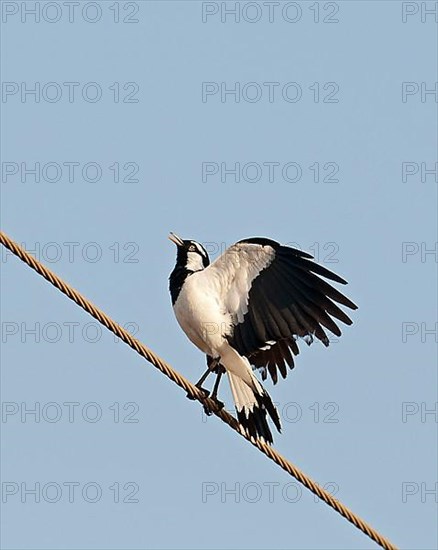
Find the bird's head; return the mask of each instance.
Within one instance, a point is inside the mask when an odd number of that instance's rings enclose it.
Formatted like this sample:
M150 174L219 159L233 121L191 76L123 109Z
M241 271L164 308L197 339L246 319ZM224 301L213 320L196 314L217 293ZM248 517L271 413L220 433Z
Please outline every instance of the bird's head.
M169 238L177 247L177 254L176 267L182 267L190 271L198 271L207 267L210 263L208 254L204 247L198 242L191 240L184 240L171 232Z

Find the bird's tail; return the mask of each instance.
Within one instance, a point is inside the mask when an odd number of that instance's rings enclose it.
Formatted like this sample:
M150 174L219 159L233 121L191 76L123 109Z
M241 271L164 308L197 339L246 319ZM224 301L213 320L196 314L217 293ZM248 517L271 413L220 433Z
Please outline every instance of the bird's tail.
M263 438L268 444L273 442L272 434L268 424L267 417L268 413L280 433L281 425L278 412L269 395L255 376L247 360L232 349L232 353L221 357L221 362L225 367L228 377L236 409L238 420L251 436L255 438Z

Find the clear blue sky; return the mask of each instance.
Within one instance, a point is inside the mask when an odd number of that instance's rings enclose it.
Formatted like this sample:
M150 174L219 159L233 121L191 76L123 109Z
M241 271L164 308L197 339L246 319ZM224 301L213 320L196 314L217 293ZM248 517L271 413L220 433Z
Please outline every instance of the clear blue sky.
M176 251L166 237L169 231L204 242L213 253L246 236L265 236L312 251L324 265L348 279L347 293L359 306L352 326L327 350L320 344L305 346L287 380L267 387L280 409L284 427L274 444L286 456L404 550L437 549L436 514L436 408L437 397L436 324L436 179L429 171L437 163L436 102L432 92L437 81L435 16L422 12L421 3L357 2L240 5L238 22L216 2L101 2L68 7L61 3L40 2L37 15L26 14L19 2L3 2L2 45L2 229L118 321L129 325L143 341L193 381L204 370L204 357L186 340L173 317L167 286ZM2 549L308 549L366 549L374 547L370 540L281 471L216 418L205 419L200 406L110 334L18 260L2 253Z

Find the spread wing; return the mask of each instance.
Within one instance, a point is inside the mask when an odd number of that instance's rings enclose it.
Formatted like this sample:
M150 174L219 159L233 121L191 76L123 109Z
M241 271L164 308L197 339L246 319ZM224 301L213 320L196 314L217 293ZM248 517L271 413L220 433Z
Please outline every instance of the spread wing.
M261 370L263 380L267 377L268 370L275 385L278 379L278 370L284 379L287 373L287 366L294 368L294 355L298 354L297 338L302 337L310 344L315 337L328 347L329 341L325 328L338 337L341 333L336 321L351 325L352 321L336 304L357 310L356 305L323 279L346 285L346 280L311 260L313 256L265 238L252 238L240 241L228 249L206 269L215 273L221 285L223 302L233 321L230 333L227 337L230 343L241 355L246 356L253 366Z

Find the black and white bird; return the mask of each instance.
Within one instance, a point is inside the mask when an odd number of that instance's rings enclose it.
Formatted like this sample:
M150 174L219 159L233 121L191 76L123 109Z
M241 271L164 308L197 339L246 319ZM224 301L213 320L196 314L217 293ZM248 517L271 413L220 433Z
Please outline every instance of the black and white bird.
M271 444L273 440L267 419L268 414L277 429L281 431L280 417L269 395L252 370L260 369L264 381L269 373L274 384L278 381L278 371L284 379L287 374L287 366L294 368L294 356L299 354L297 339L302 338L309 344L316 338L328 347L329 339L324 329L340 337L341 332L334 318L348 325L352 324L351 320L335 303L354 309L358 307L321 277L346 285L345 280L312 260L311 255L266 238L250 238L242 240L231 246L211 264L206 249L194 240L184 240L171 232L169 238L177 247L176 265L170 276L169 285L173 308L177 320L191 342L207 355L207 370L196 385L201 387L210 372L215 372L217 376L211 397L217 401L217 393L221 377L226 371L239 421L253 439L259 437Z

